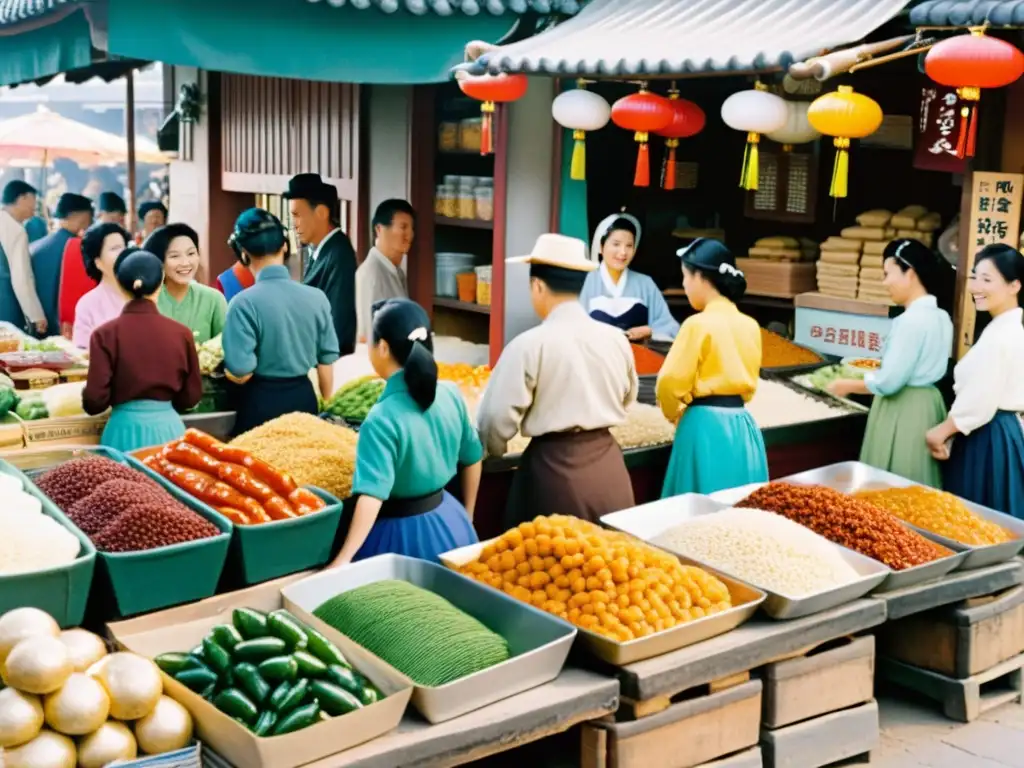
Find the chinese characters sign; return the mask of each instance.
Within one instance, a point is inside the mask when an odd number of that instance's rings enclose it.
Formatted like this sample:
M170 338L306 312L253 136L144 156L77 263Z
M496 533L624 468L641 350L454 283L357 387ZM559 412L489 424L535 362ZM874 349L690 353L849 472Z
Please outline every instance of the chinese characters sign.
M844 357L880 358L885 339L893 320L886 317L845 313L798 306L795 313L795 342L820 353Z
M987 245L997 243L1009 245L1016 248L1018 243L1024 175L1013 173L976 171L971 176L972 190L969 229L966 235L969 253L973 255ZM957 349L959 359L973 343L975 324L975 306L966 289L960 299L960 314L957 326L959 330Z
M955 173L964 173L967 159L957 157L956 150L961 124L961 103L955 88L947 88L932 84L921 89L921 97L915 132L914 167L918 169Z

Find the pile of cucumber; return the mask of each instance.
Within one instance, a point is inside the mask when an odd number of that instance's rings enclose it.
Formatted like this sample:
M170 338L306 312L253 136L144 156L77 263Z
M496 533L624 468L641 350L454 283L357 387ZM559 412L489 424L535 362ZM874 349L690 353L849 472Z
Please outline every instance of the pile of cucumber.
M375 686L352 668L338 648L320 633L307 626L284 609L266 613L248 608L233 610L232 623L214 626L199 646L186 653L164 653L154 660L161 670L261 737L275 736L295 732L329 718L346 714L384 698Z

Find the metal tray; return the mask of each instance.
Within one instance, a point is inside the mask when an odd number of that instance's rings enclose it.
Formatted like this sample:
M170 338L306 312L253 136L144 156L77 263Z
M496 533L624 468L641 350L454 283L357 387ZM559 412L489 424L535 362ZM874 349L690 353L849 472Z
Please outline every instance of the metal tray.
M384 580L403 580L437 594L505 638L512 655L508 661L438 687L415 686L411 702L429 722L438 723L457 717L553 680L560 674L576 635L575 628L546 613L435 563L400 555L389 554L374 557L301 580L281 590L286 607L297 606L310 614L323 603L336 595L364 585Z
M720 512L732 506L701 495L688 493L602 516L601 522L608 526L632 535L696 563L702 567L717 570L736 579L742 578L715 563L693 558L684 553L666 546L656 540L660 535L686 521ZM762 606L766 614L775 619L790 619L799 618L830 609L862 597L880 585L892 572L887 566L861 554L822 538L862 577L851 582L827 590L798 597L783 594L758 584L753 585L767 593L767 598Z
M930 539L954 551L967 553L959 565L959 570L970 570L1005 562L1024 550L1024 521L961 498L956 497L968 508L979 516L1004 528L1018 538L1008 542L983 546L970 546L926 530L905 521L900 522ZM786 479L793 482L821 484L848 493L857 491L907 487L919 484L895 474L858 462L844 462L792 476Z
M735 606L727 611L688 622L682 625L645 637L622 643L582 628L578 628L560 619L553 619L566 626L573 626L577 631L582 644L596 657L613 665L622 666L670 652L731 631L751 618L766 597L764 592L718 572L712 568L704 568L717 577L727 586ZM450 568L456 568L477 559L485 546L496 539L446 552L440 556L441 561ZM679 558L686 564L700 565L686 558ZM487 586L488 591L497 592L494 588Z
M809 374L804 374L795 376L787 381L794 387L798 387L804 393L820 398L825 398L840 403L849 408L862 413L868 412L870 408L847 397L841 397L821 390L811 384Z

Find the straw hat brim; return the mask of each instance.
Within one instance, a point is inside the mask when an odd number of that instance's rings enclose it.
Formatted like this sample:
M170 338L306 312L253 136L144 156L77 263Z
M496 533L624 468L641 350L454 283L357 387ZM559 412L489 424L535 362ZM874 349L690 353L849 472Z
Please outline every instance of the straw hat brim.
M506 263L519 263L538 264L581 272L591 272L599 269L599 263L588 260L567 260L549 259L530 255L507 258Z

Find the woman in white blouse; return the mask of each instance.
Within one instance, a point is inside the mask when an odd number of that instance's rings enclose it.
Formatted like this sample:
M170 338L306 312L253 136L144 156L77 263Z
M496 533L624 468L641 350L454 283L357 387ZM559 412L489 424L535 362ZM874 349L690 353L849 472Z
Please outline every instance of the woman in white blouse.
M969 285L977 310L989 312L992 319L975 344L957 365L954 372L956 398L946 420L928 431L926 439L934 458L948 461L945 474L945 489L962 498L1024 519L1024 325L1024 292L1024 258L1019 251L1005 245L988 245L978 253Z

